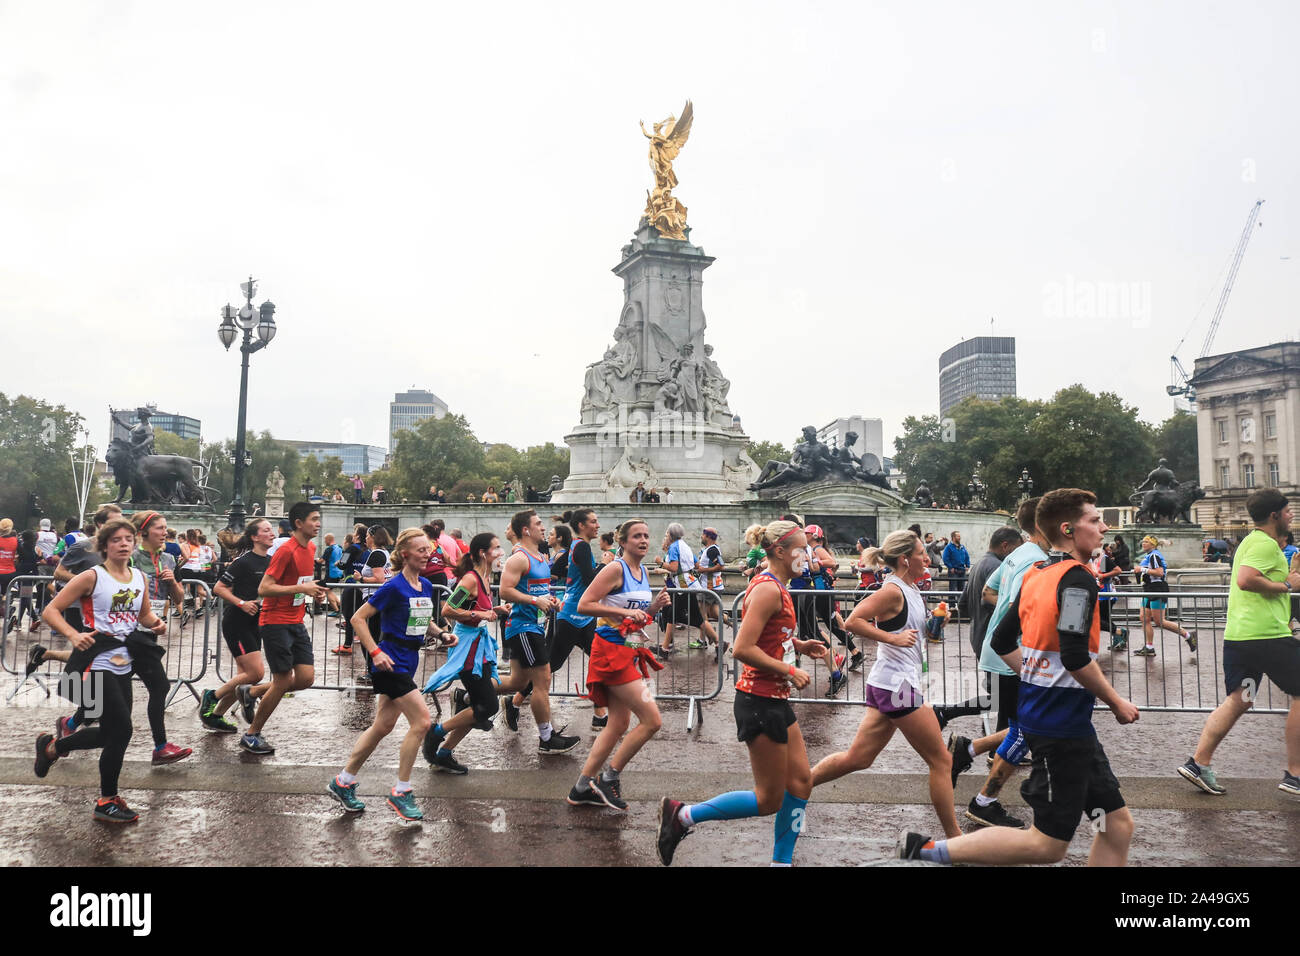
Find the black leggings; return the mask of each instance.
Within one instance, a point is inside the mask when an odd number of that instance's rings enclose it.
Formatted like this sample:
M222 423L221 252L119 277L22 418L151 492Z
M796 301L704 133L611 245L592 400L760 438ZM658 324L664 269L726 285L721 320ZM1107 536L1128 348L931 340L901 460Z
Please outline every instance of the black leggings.
M341 601L342 614L345 621L345 633L343 646L351 647L354 640L354 631L351 624L351 618L360 607L361 599L361 588L350 587L346 589Z
M851 651L855 649L853 638L837 623L833 620L833 598L828 594L820 594L812 589L805 589L794 592L799 638L805 641L811 640L822 641L817 624L819 619L825 623L828 629Z
M83 679L83 693L102 713L96 726L85 727L55 742L56 753L65 757L70 751L102 748L99 764L101 796L106 798L118 795L118 782L123 759L132 735L131 715L132 691L130 675L119 675L104 671L92 671Z
M553 673L562 667L567 661L574 647L579 647L589 656L595 631L595 620L590 621L585 627L579 627L564 619L556 618L550 665Z

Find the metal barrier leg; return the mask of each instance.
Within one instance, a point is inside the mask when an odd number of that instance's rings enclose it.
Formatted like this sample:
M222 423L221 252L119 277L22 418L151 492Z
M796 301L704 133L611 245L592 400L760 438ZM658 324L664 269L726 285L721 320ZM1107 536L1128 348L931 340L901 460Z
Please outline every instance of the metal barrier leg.
M691 696L688 701L687 734L691 733L695 728L698 716L698 724L702 727L703 719L702 703L698 697Z

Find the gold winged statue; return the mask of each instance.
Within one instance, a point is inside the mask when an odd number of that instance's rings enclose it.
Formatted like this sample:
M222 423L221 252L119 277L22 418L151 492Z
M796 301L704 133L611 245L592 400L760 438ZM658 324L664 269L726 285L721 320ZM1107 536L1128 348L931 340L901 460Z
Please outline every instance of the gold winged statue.
M671 165L687 141L693 120L693 106L689 99L683 108L680 118L671 115L664 120L653 124L653 133L646 132L643 120L640 125L643 135L650 140L649 159L655 182L654 188L648 191L647 205L644 216L664 238L685 240L686 207L671 195L671 190L679 184Z

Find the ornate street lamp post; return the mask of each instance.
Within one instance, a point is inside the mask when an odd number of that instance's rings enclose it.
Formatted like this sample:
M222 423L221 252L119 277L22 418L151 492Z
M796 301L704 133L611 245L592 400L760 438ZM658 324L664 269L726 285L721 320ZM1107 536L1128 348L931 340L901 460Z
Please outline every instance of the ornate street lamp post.
M977 461L967 486L969 506L972 510L980 510L984 508L983 497L987 489L985 484L981 481L980 471L982 467L982 462Z
M238 531L243 529L245 522L243 487L245 469L251 464L251 456L247 454L245 438L249 356L270 344L277 331L274 319L275 305L268 300L255 309L252 303L256 290L256 281L250 276L248 282L240 284L247 303L238 310L228 303L221 311L222 321L218 329L219 339L227 351L242 331L242 342L240 346L242 357L236 447L233 459L234 470L233 491L228 523L230 529ZM257 341L252 340L255 329Z
M1022 472L1017 482L1021 494L1020 501L1023 502L1033 495L1033 480L1027 468L1022 468Z

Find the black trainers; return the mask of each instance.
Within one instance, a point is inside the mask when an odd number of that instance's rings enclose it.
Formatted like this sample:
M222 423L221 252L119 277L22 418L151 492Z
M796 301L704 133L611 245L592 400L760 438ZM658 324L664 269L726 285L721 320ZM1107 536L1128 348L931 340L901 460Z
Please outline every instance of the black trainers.
M1284 772L1283 780L1278 784L1278 789L1286 793L1293 795L1300 796L1300 778L1288 772Z
M548 754L556 754L565 753L573 749L579 742L579 737L565 735L554 730L546 741L539 740L539 753Z
M662 865L670 866L677 846L691 832L678 820L678 812L683 805L682 802L664 796L660 802L657 836L657 852Z
M898 859L909 860L921 860L920 852L926 843L931 842L929 837L915 832L903 830L899 835L896 844L896 855Z
M435 723L427 732L422 743L422 754L428 763L432 765L436 764L437 758L437 752L442 742L446 736L445 732L438 732L439 725Z
M37 670L44 661L44 655L47 649L42 645L38 643L34 643L29 649L25 672L25 676L29 676Z
M1185 636L1184 639L1191 653L1194 654L1198 651L1198 642L1197 637L1194 632L1189 631Z
M827 698L833 698L848 684L848 677L846 671L841 671L838 678L832 675L830 686L825 696Z
M100 821L114 823L130 823L138 820L139 815L128 806L119 795L107 800L101 800L96 803L93 813L93 819Z
M1009 814L997 799L988 806L982 807L972 798L964 815L970 821L980 826L997 826L1021 829L1027 829L1026 824L1021 820Z
M465 709L469 706L467 692L462 688L454 688L451 696L453 715L454 715Z
M591 723L591 729L597 731L602 730L608 725L608 715L602 717L593 715Z
M620 782L617 778L613 780L607 780L600 776L596 776L590 783L591 790L597 794L606 806L622 812L628 810L628 804L621 796L621 787Z
M1213 795L1222 795L1226 793L1226 789L1218 784L1216 776L1209 767L1202 767L1195 762L1194 757L1189 757L1188 761L1177 769L1178 774L1193 784L1203 791Z
M511 731L517 732L520 713L520 708L514 705L512 696L506 696L503 700L503 707L505 714L505 720L506 724Z
M849 670L852 671L858 671L862 665L863 659L863 651L857 650L851 654Z
M440 753L436 753L431 763L435 768L456 775L464 775L469 772L469 768L456 760L453 753L449 753L444 754Z
M37 778L44 778L57 757L52 758L48 756L47 747L55 738L50 734L40 734L36 741L35 749L36 749L34 770Z
M960 735L954 734L949 736L948 749L952 759L952 783L955 789L958 776L972 765L973 761L969 751L970 738Z
M609 806L598 791L590 783L586 789L579 789L576 784L570 791L566 798L566 802L572 806L589 806L604 807Z

